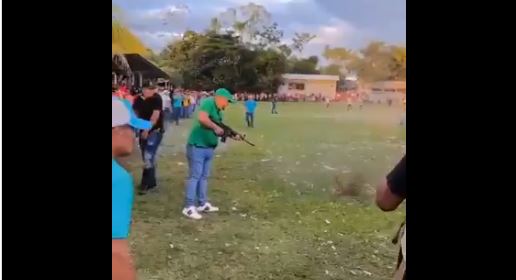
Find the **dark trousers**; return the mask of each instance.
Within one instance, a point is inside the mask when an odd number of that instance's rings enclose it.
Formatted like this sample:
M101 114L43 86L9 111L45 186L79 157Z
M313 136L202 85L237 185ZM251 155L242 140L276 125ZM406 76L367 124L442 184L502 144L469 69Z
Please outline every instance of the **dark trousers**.
M156 179L156 157L157 151L162 139L162 133L157 131L153 131L149 133L148 137L144 140L140 135L140 147L144 163L144 167L142 176L141 185L142 190L146 191L157 186Z
M181 116L181 107L174 107L172 113L173 117L173 121L177 122L176 123L176 125L179 125L179 120Z
M254 127L254 113L250 112L246 112L246 118L247 126L250 127Z
M272 103L272 109L271 113L274 114L278 114L277 110L276 109L276 103Z

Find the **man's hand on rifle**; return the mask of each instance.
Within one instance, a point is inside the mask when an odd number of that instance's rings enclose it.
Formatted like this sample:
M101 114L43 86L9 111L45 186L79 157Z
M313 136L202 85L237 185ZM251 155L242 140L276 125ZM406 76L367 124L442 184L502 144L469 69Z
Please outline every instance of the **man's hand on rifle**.
M239 134L234 135L236 136L231 137L232 139L236 141L240 141L244 139L246 137Z
M209 128L213 130L216 135L221 136L224 134L224 130L218 125L210 119L207 113L203 111L200 111L199 114L199 119L200 123Z
M224 134L224 130L218 126L216 124L213 129L216 135L221 136Z

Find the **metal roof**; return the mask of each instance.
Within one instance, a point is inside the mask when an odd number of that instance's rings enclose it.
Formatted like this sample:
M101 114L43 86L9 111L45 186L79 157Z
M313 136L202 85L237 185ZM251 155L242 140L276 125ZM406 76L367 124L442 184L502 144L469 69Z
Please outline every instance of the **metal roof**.
M327 80L333 81L337 81L341 78L340 77L336 75L328 75L310 74L284 74L281 76L285 79L296 80L322 80L329 81Z

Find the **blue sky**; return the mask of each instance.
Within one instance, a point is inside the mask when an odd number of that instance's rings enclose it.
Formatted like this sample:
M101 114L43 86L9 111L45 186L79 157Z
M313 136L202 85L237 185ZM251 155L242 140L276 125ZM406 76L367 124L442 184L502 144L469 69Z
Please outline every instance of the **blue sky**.
M230 8L234 8L252 2L262 5L272 14L272 21L278 22L280 29L285 31L284 40L290 42L294 32L309 32L318 36L306 46L303 55L320 55L325 45L345 47L355 49L362 47L372 40L380 40L395 44L406 44L406 0L256 0L252 1L246 0L115 0L112 2L122 8L124 12L124 21L149 47L157 51L161 49L170 41L176 39L187 29L198 31L205 30L208 26L211 18ZM170 11L174 11L174 17L170 16Z

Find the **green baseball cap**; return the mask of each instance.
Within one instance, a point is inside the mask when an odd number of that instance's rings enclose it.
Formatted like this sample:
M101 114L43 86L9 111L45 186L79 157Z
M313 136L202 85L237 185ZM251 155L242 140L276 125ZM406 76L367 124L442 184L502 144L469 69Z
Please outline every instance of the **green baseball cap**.
M234 103L236 102L232 94L225 88L220 88L215 91L215 95L218 95L226 98L230 103Z

